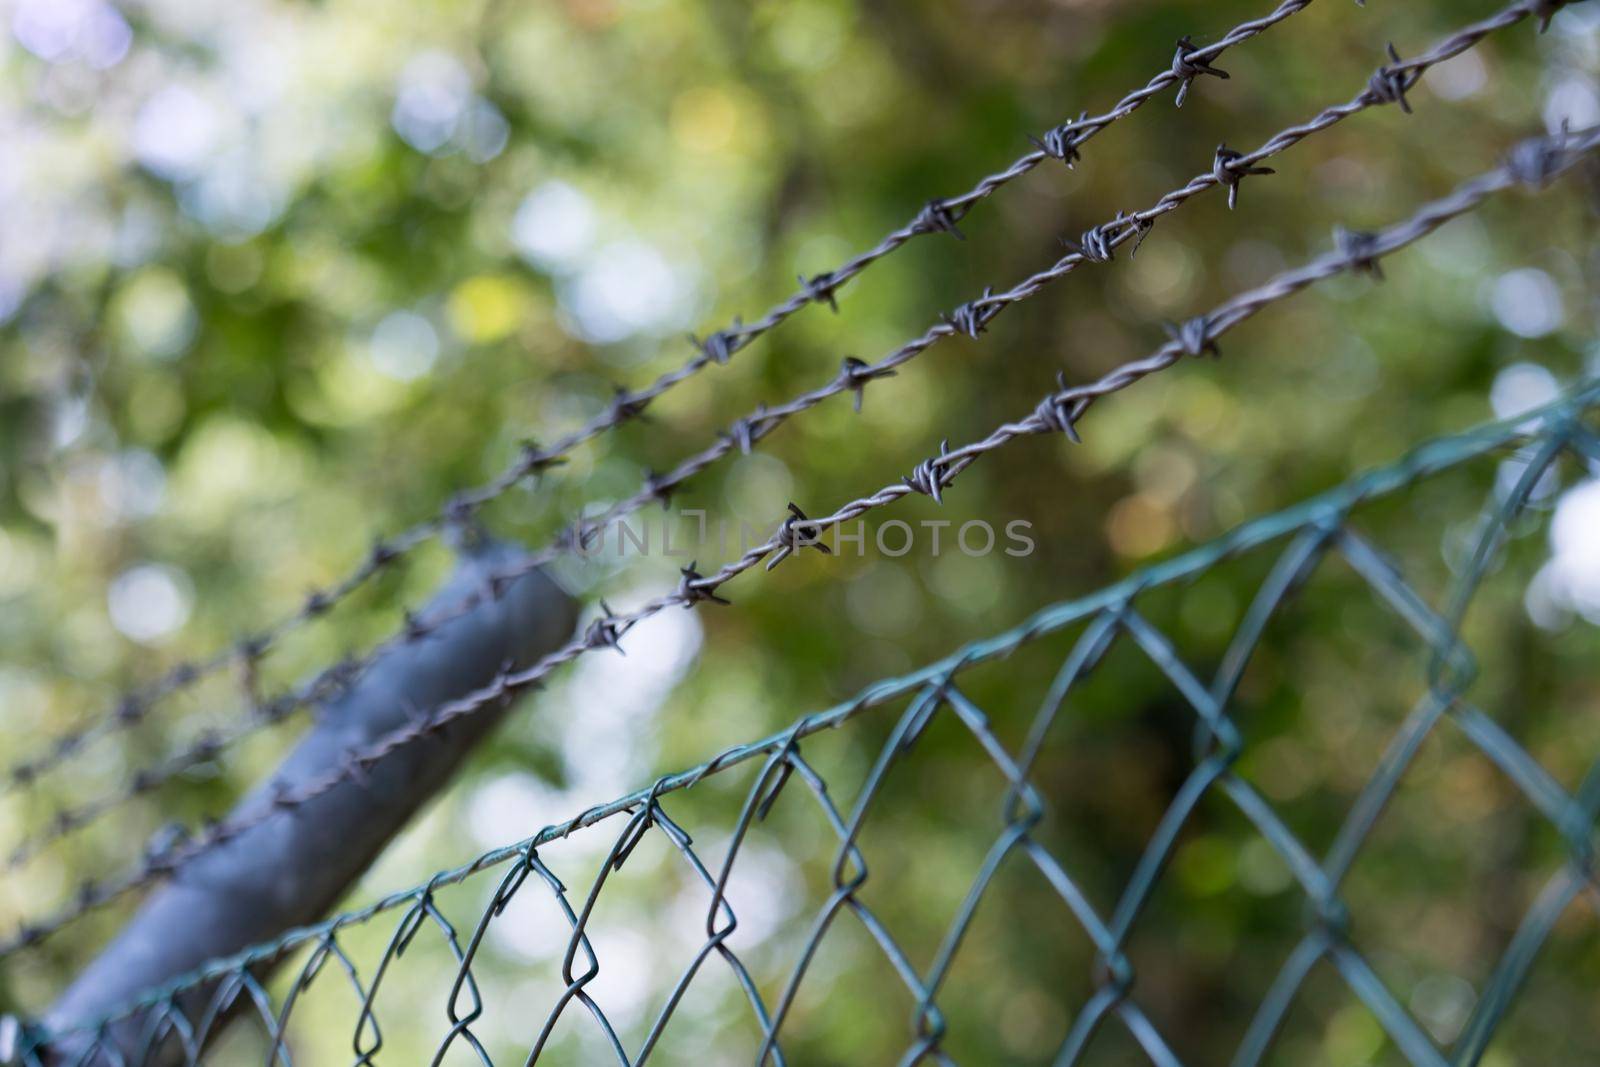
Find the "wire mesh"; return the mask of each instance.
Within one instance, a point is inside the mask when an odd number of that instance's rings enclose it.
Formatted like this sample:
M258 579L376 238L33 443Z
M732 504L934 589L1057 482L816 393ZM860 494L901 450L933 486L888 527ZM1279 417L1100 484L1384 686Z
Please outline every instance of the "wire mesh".
M904 993L879 992L888 1009L911 1008L901 1063L956 1062L949 977L961 957L984 951L973 932L979 908L994 906L1004 872L1022 865L1043 877L1055 912L1070 916L1070 934L1092 944L1092 981L1055 1045L1053 1063L1081 1064L1112 1030L1160 1067L1188 1061L1187 1034L1162 1031L1144 1005L1136 979L1157 977L1128 948L1202 802L1225 800L1287 868L1305 904L1303 932L1260 997L1232 1063L1261 1064L1319 963L1368 1009L1397 1055L1413 1065L1480 1064L1558 920L1580 894L1599 903L1592 847L1600 802L1600 761L1570 793L1501 722L1466 698L1478 665L1462 631L1467 610L1531 505L1570 464L1600 470L1600 382L1588 382L1544 409L1421 446L1402 460L1089 595L1045 609L1007 632L976 642L925 668L869 686L843 705L799 718L786 731L743 745L385 899L198 970L92 1028L63 1033L22 1029L18 1063L198 1063L229 1019L250 1019L260 1038L251 1055L270 1064L295 1062L297 1009L318 987L348 987L343 1018L355 1064L377 1063L379 1055L424 1058L386 1038L402 1020L380 1017L381 991L429 978L405 954L420 937L438 938L453 959L430 1062L503 1062L508 1024L522 1062L569 1062L574 1029L588 1036L582 1062L657 1063L692 994L720 972L743 1006L742 1021L716 1048L727 1062L791 1063L828 991L828 946L850 935L881 959ZM1352 937L1352 911L1342 890L1425 741L1447 726L1497 767L1560 841L1564 859L1523 914L1453 1042L1443 1048L1381 977L1371 952ZM1257 740L1235 704L1240 682L1265 636L1328 558L1337 557L1422 650L1421 697L1393 733L1325 850L1316 851L1237 765ZM1052 844L1045 824L1086 817L1054 802L1035 777L1097 664L1114 651L1134 654L1188 713L1192 754L1126 881L1108 903L1084 876L1081 859ZM998 823L970 882L957 882L953 916L934 944L887 921L868 860L871 825L893 820L891 779L929 749L924 737L937 728L960 734L964 778L974 760L998 773L1004 788ZM653 1009L635 1028L618 1025L605 993L604 902L633 856L655 841L697 890L699 933L681 971L646 992ZM1436 605L1354 523L1358 508L1477 459L1511 454L1514 477L1495 480L1447 594ZM1180 596L1216 565L1272 546L1276 553L1209 679L1190 665L1146 604L1163 590ZM736 877L754 849L771 846L777 808L809 810L823 844L777 841L821 870L823 893L811 916L765 932L758 943L735 943L741 916L760 911L763 901ZM487 1038L489 999L473 969L493 926L531 898L554 910L562 934L546 951L559 976L542 1002L517 992L512 1013ZM1072 627L1076 636L1020 742L1010 744L969 689L969 671ZM814 750L833 730L872 731L884 738L851 803L839 800L845 775L821 772ZM567 887L546 857L559 841L597 839L598 870L585 891ZM477 885L491 867L501 875L471 927L455 925L441 900L456 886ZM681 818L692 798L739 810L728 833L699 844ZM741 798L724 787L740 766L751 779ZM1019 917L1041 937L1052 927L1032 911ZM377 919L398 915L385 940ZM372 959L351 947L365 936ZM642 874L665 884L659 865ZM325 1034L330 1015L309 1024Z

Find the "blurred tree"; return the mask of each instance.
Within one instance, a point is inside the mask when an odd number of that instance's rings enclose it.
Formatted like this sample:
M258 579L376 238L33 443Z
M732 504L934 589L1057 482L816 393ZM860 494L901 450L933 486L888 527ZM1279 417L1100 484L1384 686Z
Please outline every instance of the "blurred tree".
M9 0L0 59L0 752L26 755L180 661L221 651L360 564L377 538L434 515L453 493L500 471L528 438L549 441L693 354L682 335L750 317L904 223L932 196L957 193L1027 150L1026 136L1112 102L1170 65L1177 37L1206 41L1270 8L1263 0L886 4L845 0L568 0L548 4L138 0ZM1031 523L1031 556L816 554L729 585L734 607L664 615L629 639L627 660L588 657L523 705L498 740L372 873L365 896L572 814L1064 598L1332 484L1426 436L1520 409L1593 367L1597 252L1590 209L1567 188L1533 206L1509 197L1386 265L1385 284L1352 278L1297 299L1239 330L1222 362L1194 362L1095 408L1078 445L1031 439L964 475L941 504L909 498L893 518ZM791 500L814 514L911 471L944 437L963 442L1031 409L1059 371L1078 381L1153 348L1176 321L1330 244L1333 225L1372 229L1488 166L1529 131L1600 119L1596 5L1572 4L1541 38L1523 24L1429 73L1409 96L1416 115L1377 109L1289 151L1247 189L1237 212L1211 194L1164 219L1137 254L1082 271L997 321L980 340L951 339L870 391L858 415L838 397L698 478L675 502L736 523L770 524ZM534 545L710 441L734 416L831 379L844 356L877 357L990 285L1010 285L1058 257L1060 242L1207 171L1219 141L1243 148L1362 89L1391 41L1408 56L1497 2L1353 5L1326 0L1219 60L1230 80L1200 79L1180 112L1164 97L1095 139L1072 170L1051 161L971 211L954 238L924 237L838 292L839 314L814 307L486 509L494 533ZM1247 693L1275 755L1259 769L1326 832L1404 709L1399 651L1353 640L1378 626L1358 588L1337 583L1253 671ZM1224 1056L1264 988L1294 915L1238 828L1222 818L1180 857L1178 884L1142 937L1197 962L1152 994L1204 1062ZM1063 833L1114 893L1186 765L1183 717L1136 665L1112 659L1080 714L1083 738L1046 767ZM1486 905L1446 889L1515 895L1492 872L1539 848L1509 816L1486 849L1473 836L1505 796L1471 761L1440 753L1436 773L1451 813L1426 878L1406 849L1441 817L1419 804L1375 865L1397 972L1416 990L1468 957ZM1538 544L1502 598L1484 677L1540 706L1590 713L1526 726L1542 757L1595 737L1595 594ZM300 719L200 765L6 875L0 924L9 927L70 899L81 875L132 859L162 824L221 812L293 743ZM242 709L239 680L218 675L155 708L145 722L0 804L0 841L21 841ZM1047 1058L1089 963L1035 936L1037 887L1020 887L1016 913L996 923L1013 974L966 1003L969 1018L1004 1012L1016 1047L982 1050L990 1062ZM450 555L430 545L276 646L250 683L270 694L383 637L443 578ZM1462 477L1373 514L1370 531L1440 587L1484 486ZM962 748L930 738L935 755L909 771L893 835L908 856L963 858ZM6 963L0 1007L39 1008L117 926L115 908ZM1214 661L1259 577L1244 569L1207 578L1163 622ZM621 609L677 584L681 558L568 561L564 581ZM1388 1062L1369 1026L1330 996L1285 1050L1286 1062ZM818 1063L887 1057L905 1032L899 1009L832 1018L807 1040ZM985 705L1027 712L1049 663L990 679ZM938 930L951 902L921 890L896 899L905 922ZM843 950L830 979L867 999L881 976ZM1574 948L1556 1004L1580 1005L1596 964ZM482 969L514 977L535 952L500 944ZM660 916L641 908L627 932L649 952ZM838 758L855 767L878 741L866 729ZM415 990L416 1019L438 1013L437 990ZM1577 519L1583 485L1548 503ZM770 858L780 882L801 856Z

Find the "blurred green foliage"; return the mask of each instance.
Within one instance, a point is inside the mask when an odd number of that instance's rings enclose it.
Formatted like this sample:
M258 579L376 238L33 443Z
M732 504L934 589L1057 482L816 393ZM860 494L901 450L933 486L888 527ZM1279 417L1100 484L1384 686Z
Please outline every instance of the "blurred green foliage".
M794 287L1026 150L1024 135L1109 104L1168 65L1179 34L1205 41L1269 7L1262 0L986 2L568 0L547 4L147 0L124 8L14 0L0 68L0 643L0 753L22 756L176 660L220 649L357 565L374 538L432 514L454 490L492 476L528 437L548 440L692 353L681 335L757 314ZM1064 599L1489 414L1496 380L1575 379L1595 350L1595 218L1575 182L1536 200L1508 196L1385 265L1387 283L1345 278L1270 311L1230 336L1224 360L1185 365L1094 408L1081 444L1029 438L967 472L940 505L909 498L892 517L1032 523L1030 557L809 555L728 585L735 606L664 616L630 638L628 659L589 657L536 698L369 876L359 900L556 821ZM1417 115L1375 110L1291 150L1245 190L1237 213L1212 194L1163 219L1136 257L1085 270L1001 318L980 341L950 340L870 390L860 414L834 399L698 479L676 502L737 521L770 522L790 499L815 514L902 476L946 438L964 442L1030 410L1057 375L1080 381L1158 345L1164 319L1182 319L1328 245L1331 227L1376 228L1495 162L1512 142L1567 115L1595 121L1596 13L1578 4L1540 38L1523 24L1430 74L1412 95ZM1362 88L1391 39L1405 56L1497 4L1324 1L1220 59L1231 80L1203 79L1180 112L1163 98L1093 140L1075 170L1049 163L973 210L957 240L917 240L841 292L839 315L815 307L487 511L495 534L540 545L585 505L623 496L749 410L828 380L844 355L877 357L988 285L1010 284L1060 255L1058 242L1206 171L1219 141L1242 149ZM1444 1033L1558 852L1480 755L1442 741L1397 803L1354 885L1363 943L1403 1002L1434 996ZM1319 575L1320 589L1264 647L1241 698L1262 738L1245 769L1323 846L1422 682L1415 653L1348 577ZM1238 817L1220 805L1186 842L1139 938L1141 1002L1192 1062L1223 1062L1299 928L1298 898ZM1188 721L1145 664L1113 654L1040 771L1056 847L1110 904L1186 767ZM1549 556L1542 534L1522 541L1474 619L1486 675L1473 695L1571 786L1600 741L1594 626L1558 603L1530 623L1523 594ZM973 1062L1045 1062L1089 986L1090 946L1038 884L1015 878L951 983L952 1053ZM955 732L934 732L884 802L868 846L886 910L927 959L991 836L1002 789ZM286 726L81 833L3 881L0 924L47 912L86 874L118 869L163 822L214 814L271 766L295 733ZM844 937L830 947L794 1025L801 1062L880 1062L902 1049L910 1006L868 950ZM170 701L144 726L0 805L0 836L14 842L240 708L237 679L218 677ZM1515 1017L1531 1051L1495 1048L1497 1066L1600 1056L1591 1018L1598 956L1593 913L1574 913L1550 950L1551 973ZM380 637L440 579L449 555L432 547L282 644L263 669L269 691ZM1493 471L1479 468L1371 510L1362 526L1438 592ZM1373 1019L1333 982L1312 986L1279 1049L1283 1064L1396 1062ZM1218 657L1266 562L1248 559L1149 609L1199 667ZM770 960L786 960L825 879L831 843L797 815L760 866L772 888ZM6 964L0 1004L38 1010L117 924L113 910ZM613 950L657 983L672 972L665 929L695 925L642 880L608 909ZM549 943L493 944L480 969L515 1048L518 996L554 972ZM677 583L677 559L563 565L564 580L620 608ZM1017 739L1063 646L986 674L980 693ZM679 1055L742 1062L712 1040L742 1012L731 987L697 995ZM444 1025L442 988L393 989L396 1049L431 1047ZM859 778L891 720L884 714L825 741L841 775ZM681 800L685 813L730 823L740 781ZM351 1005L331 1002L302 1040L348 1033ZM72 9L87 27L52 54L47 15ZM657 987L621 990L641 1033ZM586 1062L585 1038L568 1026L563 1062ZM1111 1035L1097 1062L1128 1061Z

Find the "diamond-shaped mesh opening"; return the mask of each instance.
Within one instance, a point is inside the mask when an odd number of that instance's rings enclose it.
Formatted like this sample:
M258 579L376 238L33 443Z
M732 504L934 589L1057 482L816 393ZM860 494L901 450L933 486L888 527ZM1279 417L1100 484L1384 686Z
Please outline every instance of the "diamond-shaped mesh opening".
M1208 792L1194 809L1173 844L1170 859L1129 930L1126 952L1137 976L1132 994L1162 1032L1208 1048L1224 1048L1239 1039L1239 1019L1247 1018L1262 991L1270 985L1276 966L1303 935L1304 906L1284 863L1236 805L1220 792Z
M977 908L938 1000L950 1026L945 1051L958 1063L1049 1062L1072 1020L1070 1007L1087 1001L1093 994L1094 949L1090 940L1069 909L1033 861L1019 847L1001 863Z
M1385 1031L1379 1019L1350 988L1333 963L1323 961L1312 965L1298 996L1289 1009L1274 1044L1261 1061L1267 1067L1331 1067L1335 1064L1359 1063L1379 1067L1406 1067L1409 1061Z
M1353 915L1352 941L1367 952L1372 968L1443 1048L1458 1039L1477 999L1545 882L1566 864L1566 849L1538 848L1533 839L1547 824L1480 752L1444 722L1421 744L1416 761L1401 781L1345 881L1344 897Z

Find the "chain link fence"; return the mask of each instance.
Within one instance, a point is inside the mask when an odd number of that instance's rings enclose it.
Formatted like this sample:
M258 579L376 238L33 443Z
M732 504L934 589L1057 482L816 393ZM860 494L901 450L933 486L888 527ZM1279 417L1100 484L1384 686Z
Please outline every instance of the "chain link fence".
M848 1009L866 1018L904 1018L899 1063L989 1060L983 1034L1054 1020L1047 1062L1191 1063L1196 1050L1159 1023L1163 971L1185 966L1180 942L1135 951L1179 852L1209 807L1231 807L1257 853L1267 850L1302 903L1302 923L1231 1040L1236 1065L1269 1062L1299 1002L1351 994L1382 1030L1371 1061L1461 1065L1544 1057L1552 1037L1487 1058L1552 932L1578 896L1596 902L1593 851L1600 763L1570 791L1495 714L1468 699L1477 677L1466 612L1515 539L1541 527L1554 479L1600 468L1600 384L1585 384L1548 408L1419 447L1403 460L1080 599L1057 605L923 669L865 687L853 699L472 861L409 889L190 974L93 1029L58 1034L12 1029L16 1063L337 1062L339 1048L356 1063L655 1062L829 1062L807 1039L808 1026L841 1012L847 959L876 976ZM1447 731L1485 757L1555 840L1559 856L1446 1037L1418 997L1404 998L1381 975L1383 950L1353 932L1372 928L1345 889L1429 740ZM1295 629L1292 605L1336 559L1407 632L1420 695L1406 715L1384 717L1386 740L1327 842L1316 843L1246 768L1262 740L1238 693L1270 633ZM1110 655L1139 655L1162 700L1182 710L1188 751L1132 864L1112 877L1067 843L1094 813L1061 801L1057 765L1096 665ZM1448 593L1433 599L1358 527L1360 510L1453 472L1480 470L1492 456L1502 460L1487 501L1455 556ZM998 805L978 808L956 782L952 825L981 833L981 850L929 858L911 855L894 840L896 779L920 761L949 759L967 783L986 765ZM1210 570L1238 560L1262 561L1254 601L1223 620L1233 635L1203 671L1158 622L1161 598L1191 599ZM1048 986L1053 1003L986 1003L984 991L1006 988L984 914L999 907L1045 958L1088 960L1087 975ZM975 671L1071 639L1032 719L982 704ZM539 975L493 990L479 975L507 926L523 929L535 911L545 935L513 973ZM607 934L626 915L609 904L671 910L692 933L672 945L631 946ZM884 883L937 901L942 925L889 919L906 910L874 890ZM587 884L561 878L565 849L582 851ZM675 974L640 966L643 958L677 960ZM218 1029L239 1016L242 1023L215 1045ZM841 741L861 759L832 759Z

